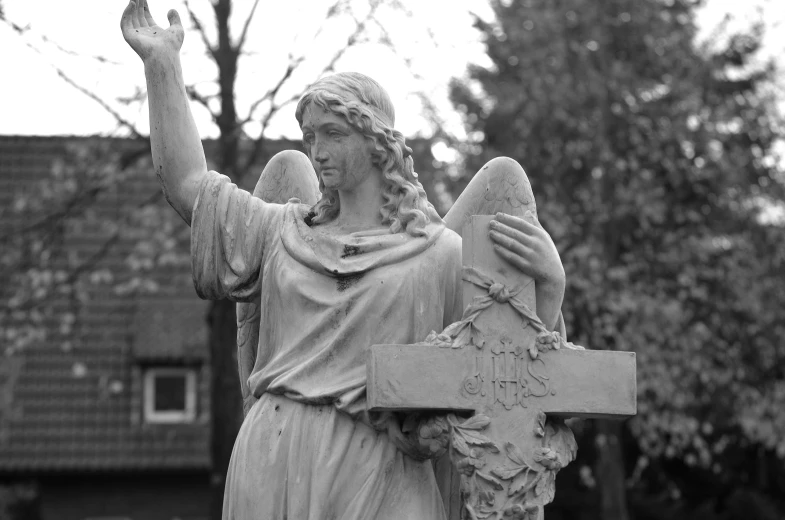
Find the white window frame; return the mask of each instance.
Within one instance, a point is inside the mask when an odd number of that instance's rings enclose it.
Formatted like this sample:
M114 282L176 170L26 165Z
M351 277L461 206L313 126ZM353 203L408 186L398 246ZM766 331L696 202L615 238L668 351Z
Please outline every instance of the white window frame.
M190 368L178 367L147 368L144 374L144 416L145 422L170 424L175 423L189 423L194 421L196 417L196 371ZM165 411L156 411L155 406L155 379L159 376L185 376L185 410Z

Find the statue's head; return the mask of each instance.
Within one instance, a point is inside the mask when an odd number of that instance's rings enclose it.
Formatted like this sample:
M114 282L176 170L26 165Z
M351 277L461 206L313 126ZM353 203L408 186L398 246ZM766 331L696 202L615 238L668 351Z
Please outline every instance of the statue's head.
M394 129L395 114L393 105L385 89L371 78L359 73L348 72L335 74L321 79L308 88L297 105L296 117L301 127L307 105L313 104L342 117L355 129L373 143L372 162L378 166L384 178L385 186L383 194L384 202L381 211L384 222L389 224L392 232L406 231L413 235L419 235L433 213L424 190L413 168L412 151L405 143L403 135ZM326 188L320 178L322 197L312 210L312 223L325 223L335 218L339 211L339 198L337 192ZM304 142L306 152L310 155L308 143Z

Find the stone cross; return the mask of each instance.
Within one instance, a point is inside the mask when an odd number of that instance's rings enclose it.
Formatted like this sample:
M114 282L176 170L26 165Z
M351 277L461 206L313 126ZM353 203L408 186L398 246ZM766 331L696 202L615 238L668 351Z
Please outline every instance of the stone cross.
M461 519L543 519L543 506L553 500L556 473L573 459L577 448L571 431L563 423L563 417L625 418L636 414L636 378L635 353L584 350L545 328L536 315L534 281L513 268L495 253L487 231L491 216L473 216L463 234L464 302L466 309L462 319L438 334L432 333L424 343L412 345L375 345L370 348L367 366L367 395L369 411L439 412L445 414L419 426L418 435L425 440L440 435L449 440L448 453L460 476Z

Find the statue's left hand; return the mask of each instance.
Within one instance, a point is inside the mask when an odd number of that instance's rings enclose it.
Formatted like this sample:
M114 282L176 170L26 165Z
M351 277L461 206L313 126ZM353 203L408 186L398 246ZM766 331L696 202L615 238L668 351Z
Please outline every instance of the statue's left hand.
M490 237L498 254L525 274L532 277L536 283L557 286L563 289L565 282L565 273L558 252L552 239L532 213L527 211L524 218L517 217L498 212L495 219L490 224Z

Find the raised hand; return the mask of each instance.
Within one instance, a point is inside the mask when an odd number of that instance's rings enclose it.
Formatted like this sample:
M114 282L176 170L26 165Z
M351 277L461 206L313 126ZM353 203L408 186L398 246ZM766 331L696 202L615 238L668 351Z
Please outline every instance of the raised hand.
M178 13L173 9L168 12L169 28L165 29L157 25L150 14L146 0L131 0L123 12L120 24L124 39L139 56L144 61L156 55L171 53L178 54L184 39L184 31Z

